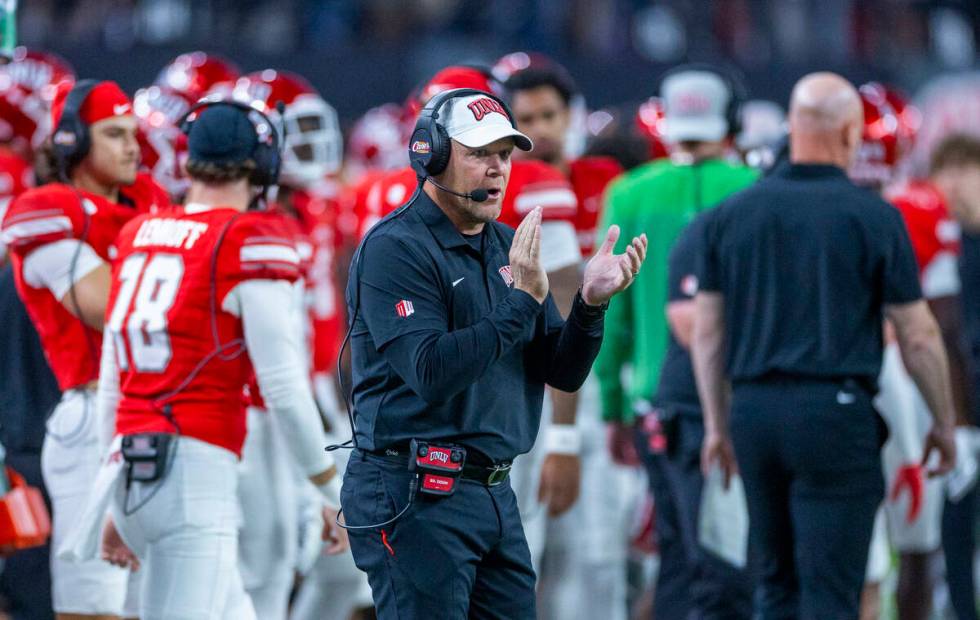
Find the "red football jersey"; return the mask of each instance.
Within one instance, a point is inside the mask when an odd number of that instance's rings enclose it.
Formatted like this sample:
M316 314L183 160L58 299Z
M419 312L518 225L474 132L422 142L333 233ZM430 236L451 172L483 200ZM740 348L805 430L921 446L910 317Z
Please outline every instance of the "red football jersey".
M221 308L225 298L239 283L252 279L282 279L292 282L299 277L299 255L280 217L266 212L241 212L228 208L189 211L179 207L139 217L127 224L118 237L119 256L113 270L106 326L113 335L119 371L121 396L117 414L117 432L124 435L145 432L171 432L175 430L163 414L167 406L182 433L240 454L245 432L243 389L252 372L245 349L241 319Z
M958 294L960 287L957 264L960 247L960 228L957 222L950 216L944 196L936 186L926 180L911 180L889 191L886 196L900 211L907 227L918 264L924 296L928 299Z
M577 203L572 187L557 168L536 160L513 160L511 174L506 188L498 221L516 228L527 213L539 205L543 208L542 221L563 221L574 222L577 209ZM417 180L414 170L405 167L369 181L366 190L359 191L363 198L362 206L357 210L362 214L360 232L361 237L380 219L408 201L417 187Z
M280 216L296 247L300 260L300 272L305 288L304 303L308 320L303 329L310 357L309 361L311 373L334 373L344 332L343 299L336 278L336 257L342 248L343 239L339 229L339 202L331 195L296 190L291 193L290 200L293 210L289 212L276 205L271 212ZM249 386L249 404L262 408L266 407L253 376Z
M343 250L345 241L344 219L339 200L333 196L306 192L295 192L292 200L299 219L301 237L299 238L301 255L308 254L308 268L304 275L307 293L307 307L310 316L311 328L312 371L316 373L334 373L345 326L344 315L345 304L342 290L337 280L338 273L337 260Z
M602 197L608 184L624 171L616 160L610 157L590 156L572 161L569 166L569 179L578 200L578 210L575 220L576 231L583 258L587 259L594 253L598 222L601 215Z
M31 163L7 148L0 147L0 220L1 222L13 199L28 189L33 186L34 178ZM2 263L6 254L5 246L0 242L0 263Z
M542 207L542 221L566 221L573 224L578 209L576 196L570 184L558 169L546 163L535 160L513 160L511 173L505 192L502 208L498 221L516 228L527 214L536 207Z
M166 194L146 175L139 175L133 186L128 186L118 205L96 195L59 184L51 184L25 192L13 201L3 220L3 238L9 249L18 291L39 335L48 361L62 391L97 379L102 336L71 315L47 288L34 288L24 280L23 261L32 251L52 242L68 239L82 239L104 260L111 263L115 256L114 240L125 223L141 212L165 206Z

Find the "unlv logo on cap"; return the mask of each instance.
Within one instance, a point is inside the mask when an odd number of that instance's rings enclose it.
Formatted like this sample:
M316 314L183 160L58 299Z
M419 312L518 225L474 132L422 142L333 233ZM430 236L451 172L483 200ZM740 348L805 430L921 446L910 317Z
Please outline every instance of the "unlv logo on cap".
M473 114L476 121L480 121L489 114L495 112L507 117L506 112L499 102L487 97L470 102L467 106Z
M512 286L514 281L510 265L505 265L498 270L499 273L508 287Z

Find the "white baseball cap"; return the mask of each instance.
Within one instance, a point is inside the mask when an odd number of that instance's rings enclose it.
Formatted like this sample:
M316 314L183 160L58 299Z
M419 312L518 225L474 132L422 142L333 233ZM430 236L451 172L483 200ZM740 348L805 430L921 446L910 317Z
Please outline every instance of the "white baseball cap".
M471 95L454 99L444 107L446 118L444 125L450 138L469 148L482 147L502 138L512 137L517 148L529 152L533 147L532 141L525 135L514 128L506 111L499 101L487 95Z
M664 102L664 135L668 142L697 141L718 141L724 139L730 131L727 115L727 110L733 96L730 87L720 75L706 70L693 70L678 72L669 76L662 82L661 95Z

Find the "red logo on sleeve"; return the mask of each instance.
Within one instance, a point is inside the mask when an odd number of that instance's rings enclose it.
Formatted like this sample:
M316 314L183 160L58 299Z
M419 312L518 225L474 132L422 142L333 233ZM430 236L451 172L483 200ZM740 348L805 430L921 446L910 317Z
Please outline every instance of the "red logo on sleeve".
M414 313L414 308L412 302L408 300L400 300L395 306L396 311L399 317L406 318Z

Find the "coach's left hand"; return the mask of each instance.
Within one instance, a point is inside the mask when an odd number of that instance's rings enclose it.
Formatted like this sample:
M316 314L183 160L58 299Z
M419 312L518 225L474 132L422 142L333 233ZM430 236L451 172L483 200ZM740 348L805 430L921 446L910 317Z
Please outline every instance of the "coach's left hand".
M627 288L633 281L639 272L646 255L647 247L647 238L645 234L634 238L623 254L614 254L613 250L620 234L620 228L614 224L609 229L605 240L597 252L587 264L583 278L582 297L586 304L597 306L606 303L617 293Z

